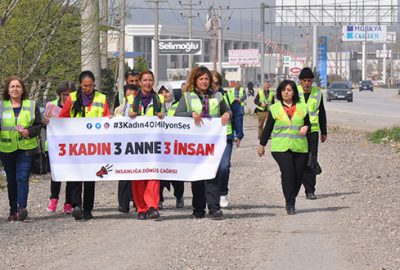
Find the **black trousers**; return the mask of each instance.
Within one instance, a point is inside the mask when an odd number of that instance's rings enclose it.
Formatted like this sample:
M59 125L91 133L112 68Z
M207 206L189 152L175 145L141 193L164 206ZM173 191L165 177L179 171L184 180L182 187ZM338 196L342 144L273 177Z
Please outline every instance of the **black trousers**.
M318 152L318 147L319 133L317 132L313 132L307 135L308 145L308 152L309 150L307 164L311 164L311 162L317 162ZM303 176L302 183L304 187L305 191L305 194L312 193L316 192L315 191L316 181L316 175L306 168L306 169Z
M295 205L296 199L301 186L303 174L306 165L307 157L307 153L296 153L289 151L284 152L272 152L272 155L278 164L281 172L281 180L282 188L286 203L286 205Z
M183 197L184 191L184 181L165 181L161 180L160 183L160 201L163 202L164 202L164 198L163 193L164 188L170 189L170 185L172 185L174 189L174 195L176 199L180 199Z
M50 190L51 188L51 194L50 199L59 199L60 189L61 191L61 186L62 182L56 182L52 180L51 181L51 185ZM66 182L66 191L65 200L65 204L71 204L71 186L70 182Z
M219 200L220 202L220 184L217 178L213 178L215 179L209 180L194 181L191 185L193 197L192 204L195 212L201 212L205 211L206 205L207 203L208 209L220 209Z
M196 212L204 212L206 207L205 185L205 180L201 180L199 181L195 181L191 182L192 196L193 194L192 201L193 211Z
M77 206L82 208L82 184L84 188L83 195L83 210L86 211L92 211L93 209L94 202L95 188L95 182L93 181L87 181L83 182L70 182L71 188L71 201L72 207L76 207Z
M129 211L130 207L130 202L132 199L132 191L131 182L133 181L127 180L129 181L122 180L120 181L118 181L118 200L119 206L128 211Z

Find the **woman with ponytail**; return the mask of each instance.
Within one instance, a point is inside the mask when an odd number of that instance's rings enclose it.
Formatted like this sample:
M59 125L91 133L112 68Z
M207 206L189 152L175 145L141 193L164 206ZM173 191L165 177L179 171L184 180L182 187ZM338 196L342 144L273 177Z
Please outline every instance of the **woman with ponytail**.
M106 96L95 90L95 79L94 74L90 71L82 71L79 77L79 86L78 90L71 93L64 105L63 109L58 117L70 118L89 117L103 117L111 115L109 109L106 99ZM93 218L92 212L94 203L95 185L95 181L85 181L84 184L83 209L82 206L82 182L78 181L79 182L71 182L71 202L73 209L72 214L75 220L89 220Z

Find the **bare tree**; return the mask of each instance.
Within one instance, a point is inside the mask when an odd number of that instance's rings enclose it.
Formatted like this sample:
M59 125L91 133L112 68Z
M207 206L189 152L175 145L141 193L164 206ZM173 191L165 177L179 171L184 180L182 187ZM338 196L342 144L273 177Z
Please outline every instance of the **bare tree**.
M8 0L8 2L5 7L2 16L0 18L0 26L4 26L6 23L11 14L17 5L19 0Z

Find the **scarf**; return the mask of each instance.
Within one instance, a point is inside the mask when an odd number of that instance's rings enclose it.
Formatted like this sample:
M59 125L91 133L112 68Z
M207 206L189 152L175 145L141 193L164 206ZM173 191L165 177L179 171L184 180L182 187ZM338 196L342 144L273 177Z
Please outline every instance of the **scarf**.
M95 92L94 90L91 94L88 95L86 94L82 91L82 104L84 107L88 107L92 102L94 98Z
M200 115L203 118L211 118L210 114L209 113L209 99L213 97L215 93L215 91L208 89L203 97L200 91L196 90L194 91L202 102L202 111Z
M159 97L153 90L150 94L144 95L142 91L139 91L135 97L133 104L132 112L133 111L139 113L143 110L144 111L145 111L148 105L153 101L153 115L157 115L158 112L161 112L161 103Z

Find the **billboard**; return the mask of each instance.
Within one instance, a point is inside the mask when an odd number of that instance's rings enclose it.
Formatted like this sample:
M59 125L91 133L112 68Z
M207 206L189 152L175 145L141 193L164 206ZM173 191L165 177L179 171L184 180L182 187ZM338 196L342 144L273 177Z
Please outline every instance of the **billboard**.
M318 53L317 60L318 74L320 79L321 87L327 87L327 61L328 45L328 41L327 36L320 36L318 40Z
M342 27L342 40L345 41L365 41L384 42L386 41L387 29L385 25L348 25Z
M260 54L258 49L243 49L241 50L230 50L228 51L229 63L231 65L243 65L241 64L248 65L260 65Z
M202 40L200 39L162 39L158 41L158 51L159 55L201 55L202 53Z

